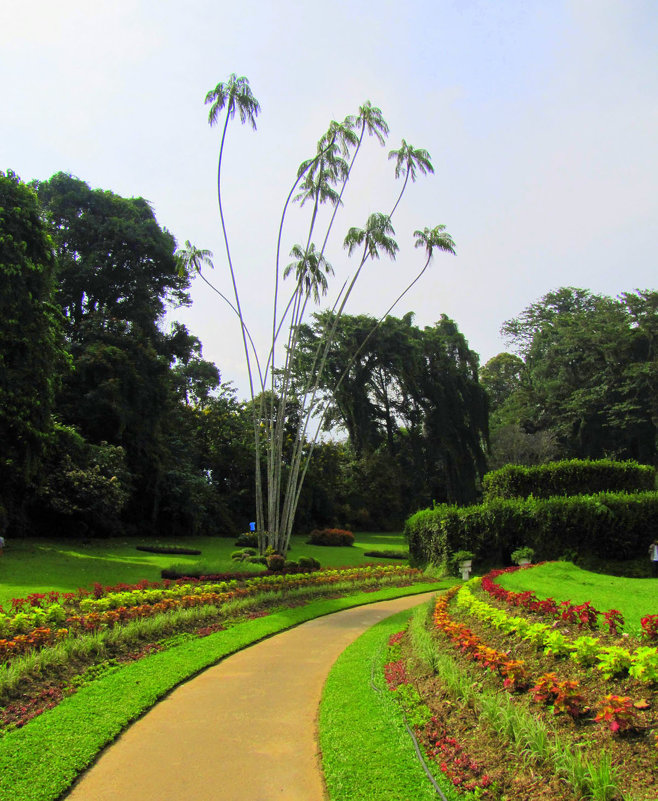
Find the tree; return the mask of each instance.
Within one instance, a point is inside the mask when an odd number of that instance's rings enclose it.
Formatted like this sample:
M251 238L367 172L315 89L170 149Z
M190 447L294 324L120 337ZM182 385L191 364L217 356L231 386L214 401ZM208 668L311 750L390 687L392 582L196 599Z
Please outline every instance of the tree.
M206 95L206 102L211 104L209 119L211 126L218 123L220 112L226 111L220 144L218 168L218 204L234 298L231 305L239 318L253 404L256 518L261 550L268 544L284 554L287 550L303 483L322 422L323 411L318 402L318 378L322 373L343 311L366 262L385 254L394 259L397 249L391 218L401 200L410 178L413 183L418 173L433 172L429 154L402 141L402 147L389 155L396 160L396 178L404 177L404 182L390 213L377 212L370 215L364 228L350 228L343 243L349 254L360 254L352 278L346 280L331 307L334 314L313 358L313 365L304 381L293 383L293 368L300 330L311 298L317 302L327 287L331 269L325 258L325 249L366 132L384 144L388 129L380 110L367 101L355 116L347 116L342 123L332 122L318 143L316 154L301 164L282 212L274 271L274 295L271 345L263 370L250 340L243 315L223 212L221 188L221 168L228 124L238 110L242 122L256 127L255 119L261 108L251 92L247 79L232 74L226 84L220 83ZM294 276L295 286L280 316L279 311L281 242L287 211L294 201L311 206L306 244L293 247L294 262L284 272L283 279ZM299 400L301 412L294 438L290 467L283 471L283 455L286 414L293 392ZM316 239L318 208L327 202L334 207L323 237ZM276 367L277 344L284 332L284 324L287 328L283 366ZM265 498L261 466L261 448L265 451ZM259 423L265 421L263 443ZM251 369L255 362L257 374ZM255 402L258 395L260 408Z
M616 299L567 286L548 294L516 318L505 323L502 329L524 360L520 384L508 401L517 407L516 421L526 432L553 431L565 456L585 458L632 458L644 463L654 464L656 460L656 394L658 390L655 336L658 326L658 293L649 291L625 294Z
M19 530L22 524L19 517L27 488L38 475L41 458L53 429L52 412L60 375L68 363L63 341L61 315L53 301L53 277L54 261L51 242L41 218L37 197L13 172L0 173L0 439L2 446L0 457L0 534L7 523Z
M56 250L58 289L74 371L64 378L57 400L57 413L64 424L75 428L91 447L104 443L123 449L131 480L131 492L123 516L135 530L178 533L187 521L190 530L196 530L189 513L207 491L194 442L198 432L179 407L202 403L219 383L218 369L201 359L201 343L182 326L175 324L169 334L159 328L165 307L190 303L186 290L197 264L206 262L210 255L189 245L187 261L177 255L174 237L159 226L148 203L140 198L124 198L111 192L91 189L85 182L60 173L37 185ZM188 511L177 513L174 508L177 502Z
M435 500L464 503L475 499L479 482L485 468L485 450L487 438L487 398L478 381L478 359L453 321L444 316L433 326L420 329L413 325L413 316L410 312L401 319L390 316L381 322L367 316L343 315L319 381L325 410L325 429L330 430L337 424L346 429L357 463L356 478L361 487L374 486L375 465L387 475L396 477L388 486L389 511L379 517L378 524L398 524L404 515ZM300 381L306 374L318 345L331 321L327 319L332 313L315 314L315 325L301 328L297 367ZM361 489L362 500L353 500L352 505L363 506L366 495L381 509L384 500Z

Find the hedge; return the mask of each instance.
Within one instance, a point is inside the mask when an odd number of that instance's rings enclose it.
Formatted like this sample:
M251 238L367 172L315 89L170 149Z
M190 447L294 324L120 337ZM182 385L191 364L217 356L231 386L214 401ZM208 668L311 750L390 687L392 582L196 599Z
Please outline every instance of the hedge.
M644 492L655 490L655 471L653 467L630 461L618 462L606 459L594 461L573 459L549 463L532 467L509 465L486 474L483 479L484 503L497 499L527 498L531 495L539 499L556 496L589 495L602 492Z
M639 493L602 493L586 496L494 500L484 505L465 507L443 505L420 511L407 520L405 530L412 558L417 562L445 563L459 548L473 551L479 559L488 563L508 561L513 550L524 545L532 547L538 560L556 559L571 551L592 554L602 558L630 559L646 556L648 546L658 530L658 491Z

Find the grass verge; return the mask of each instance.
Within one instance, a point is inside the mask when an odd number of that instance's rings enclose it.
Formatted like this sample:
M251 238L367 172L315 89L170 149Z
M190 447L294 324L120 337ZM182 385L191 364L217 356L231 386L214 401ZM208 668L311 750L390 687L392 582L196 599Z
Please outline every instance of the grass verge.
M405 728L400 711L388 692L377 693L371 686L371 672L375 677L375 683L383 689L382 675L388 637L405 626L411 612L404 611L381 622L362 635L343 652L332 668L324 688L319 717L319 734L325 780L331 801L437 801L437 794L416 757L412 742ZM443 791L449 800L461 798L451 787L445 786Z
M55 801L91 763L100 751L124 729L179 684L231 654L255 642L311 619L355 606L440 589L444 584L393 588L316 602L236 625L229 629L197 640L189 641L116 670L83 687L52 710L36 718L24 727L10 732L0 739L0 798L15 801Z
M613 608L622 612L625 622L624 630L637 635L641 629L641 618L646 615L658 613L658 580L649 578L632 578L604 575L583 570L569 562L551 562L533 567L529 570L522 570L500 576L497 581L506 589L518 592L532 590L540 598L552 597L557 601L570 600L574 605L590 601L595 608L601 611L606 611Z

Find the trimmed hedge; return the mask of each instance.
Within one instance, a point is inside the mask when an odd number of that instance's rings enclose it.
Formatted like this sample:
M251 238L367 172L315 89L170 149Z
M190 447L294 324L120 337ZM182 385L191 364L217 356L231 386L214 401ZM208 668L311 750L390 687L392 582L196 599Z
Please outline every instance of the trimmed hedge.
M532 467L517 465L508 465L498 470L487 473L483 478L484 504L496 499L527 498L531 495L536 498L545 498L557 496L589 495L602 492L626 492L635 493L655 490L655 471L653 467L630 461L618 462L606 459L593 461L573 459L554 462Z
M602 493L586 496L493 500L487 504L465 507L443 505L420 511L406 521L405 530L412 556L417 562L446 563L452 553L460 549L475 551L477 558L489 563L508 561L513 550L524 545L534 548L538 560L555 559L572 550L605 558L628 559L646 556L648 544L658 529L658 491L639 493Z

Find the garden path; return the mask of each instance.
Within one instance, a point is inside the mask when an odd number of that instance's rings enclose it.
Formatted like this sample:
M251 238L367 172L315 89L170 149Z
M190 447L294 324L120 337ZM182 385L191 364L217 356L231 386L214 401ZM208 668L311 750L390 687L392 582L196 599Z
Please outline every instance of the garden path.
M286 801L323 801L326 797L319 758L316 730L317 713L325 680L338 655L365 630L390 615L422 603L436 593L425 593L347 610L310 621L238 652L176 689L121 735L74 786L66 801Z

